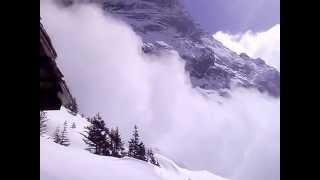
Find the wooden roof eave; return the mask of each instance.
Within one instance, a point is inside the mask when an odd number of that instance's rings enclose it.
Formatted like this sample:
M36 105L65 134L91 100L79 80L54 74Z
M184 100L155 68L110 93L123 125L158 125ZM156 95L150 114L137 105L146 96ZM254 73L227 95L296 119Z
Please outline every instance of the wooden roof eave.
M54 48L48 35L40 22L40 60L41 64L40 67L40 96L43 98L40 98L40 110L49 110L60 109L60 105L69 105L72 101L72 97L70 92L68 88L63 79L63 75L57 66L55 59L57 58L57 54Z
M40 44L43 49L45 54L52 60L55 60L57 58L57 54L48 35L44 29L42 24L41 23L40 21L40 43L42 44Z

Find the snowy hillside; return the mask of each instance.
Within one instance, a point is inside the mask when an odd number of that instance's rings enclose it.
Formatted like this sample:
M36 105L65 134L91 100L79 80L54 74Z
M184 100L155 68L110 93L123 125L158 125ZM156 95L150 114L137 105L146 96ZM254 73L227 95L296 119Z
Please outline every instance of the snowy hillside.
M48 122L48 134L47 134L40 138L40 176L42 180L104 180L108 179L119 180L199 180L227 180L223 178L206 171L191 171L180 167L171 160L161 155L155 155L159 160L161 168L145 162L127 157L122 158L118 158L94 155L83 149L86 148L79 133L83 131L83 127L87 125L87 121L79 115L75 116L71 115L64 107L59 111L53 111L47 112ZM62 127L65 120L69 124L76 123L76 128L68 128L68 134L71 144L67 147L54 143L50 137L58 126Z
M84 127L89 125L87 124L89 124L86 119L78 115L75 116L68 112L70 111L63 107L58 111L48 111L47 114L47 118L49 119L46 124L47 124L47 135L53 137L56 129L59 127L61 129L63 128L65 120L67 122L68 126L67 131L68 129L68 138L69 138L71 142L70 147L71 147L83 149L88 146L86 146L82 139L83 138L81 134L79 134L84 132ZM75 128L71 128L71 127L74 122L76 126Z

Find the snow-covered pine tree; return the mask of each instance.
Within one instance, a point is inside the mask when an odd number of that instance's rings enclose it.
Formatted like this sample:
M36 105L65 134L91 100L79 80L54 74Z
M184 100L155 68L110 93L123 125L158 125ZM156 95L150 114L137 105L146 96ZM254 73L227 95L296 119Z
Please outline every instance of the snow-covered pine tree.
M140 142L138 146L137 157L135 158L145 161L147 161L146 155L146 151L145 146L143 142Z
M55 143L59 143L60 145L61 139L60 133L60 129L61 128L57 127L54 133L54 137L53 138Z
M159 164L158 160L155 160L155 165L159 167L160 167L160 162Z
M67 109L69 109L71 114L73 115L77 115L78 111L78 105L76 100L75 97L72 97L72 99L71 103L66 106Z
M147 161L155 165L160 167L160 165L156 159L155 159L152 149L151 148L147 150Z
M105 125L105 123L99 113L92 118L88 118L88 122L91 124L89 126L85 127L86 131L84 132L87 134L82 134L84 137L83 141L90 147L86 149L95 154L109 156L111 151L111 147L110 143L109 132L108 128Z
M42 135L47 132L47 124L46 126L47 118L46 113L42 111L40 111L40 135Z
M138 130L138 128L135 124L133 134L133 137L130 139L129 144L129 149L128 156L131 157L145 161L146 161L145 150L145 148L143 142L140 142Z
M133 138L130 139L128 143L129 145L128 156L131 157L135 158L137 155L137 150L139 141L139 137L138 130L137 126L135 124L133 134Z
M123 154L124 148L124 143L122 141L119 131L118 127L115 128L117 129L111 129L110 136L111 140L111 144L112 148L111 156L118 157L123 157L124 153Z
M61 133L61 137L59 145L60 144L65 146L69 146L70 144L70 142L67 136L68 136L67 127L67 121L64 122L64 127L62 132Z
M72 129L76 128L76 126L75 122L73 122L71 128L74 128Z

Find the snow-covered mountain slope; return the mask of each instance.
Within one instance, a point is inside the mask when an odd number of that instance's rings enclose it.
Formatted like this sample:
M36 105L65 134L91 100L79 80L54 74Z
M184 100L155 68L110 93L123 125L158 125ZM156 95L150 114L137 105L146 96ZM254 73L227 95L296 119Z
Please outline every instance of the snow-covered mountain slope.
M180 167L171 160L159 154L155 154L161 166L160 168L149 163L142 161L126 157L121 159L112 157L94 155L85 150L81 135L78 133L83 132L83 128L87 123L86 119L79 115L75 116L71 115L64 107L59 111L53 111L47 112L48 118L48 133L40 138L40 176L42 180L103 180L107 179L122 180L145 180L227 180L206 171L191 171ZM56 128L57 127L62 127L65 120L69 124L75 123L77 128L68 128L68 134L71 144L67 147L54 143L50 137Z
M147 53L157 53L162 50L167 49L175 49L186 62L186 69L190 74L190 78L193 86L200 87L204 89L212 89L222 92L235 86L239 86L247 88L255 88L262 92L266 92L275 97L280 97L280 73L275 68L268 65L260 58L254 59L244 53L238 54L225 47L222 43L213 38L210 34L202 30L192 19L185 10L183 0L93 0L89 1L79 0L55 0L69 2L64 5L70 5L70 2L93 2L100 5L104 9L106 13L111 14L131 25L134 31L142 37L144 42L143 50Z
M147 53L156 53L163 49L175 49L186 62L186 69L190 74L190 78L193 85L205 89L212 89L220 91L225 89L229 89L234 86L240 86L248 88L255 88L262 92L268 92L271 96L280 97L280 73L274 68L268 65L261 58L253 59L243 53L239 55L229 49L200 28L184 10L183 1L179 0L94 0L103 7L106 12L110 13L131 25L134 30L143 38L144 44L143 50Z
M91 5L78 5L68 8L57 8L42 3L41 15L46 28L59 55L57 61L73 94L77 99L81 111L89 116L100 111L107 123L119 127L124 136L131 134L132 127L136 124L141 128L141 134L145 143L154 148L159 149L160 153L173 160L181 167L194 170L207 170L211 172L233 180L276 180L280 179L279 170L279 151L280 147L279 132L279 111L280 99L245 88L235 88L229 91L228 98L218 95L216 90L209 90L191 87L189 78L184 71L184 64L176 54L163 53L162 56L143 54L141 50L143 46L140 36L136 36L132 29L120 21L116 21L100 9ZM149 48L144 48L145 51L157 52L162 48L169 49L173 46L163 40L156 43L147 44ZM225 82L219 75L215 75L217 83ZM199 62L199 67L207 67ZM221 76L226 72L221 70ZM201 81L201 77L195 80ZM78 146L81 146L81 139ZM216 62L215 66L219 66Z

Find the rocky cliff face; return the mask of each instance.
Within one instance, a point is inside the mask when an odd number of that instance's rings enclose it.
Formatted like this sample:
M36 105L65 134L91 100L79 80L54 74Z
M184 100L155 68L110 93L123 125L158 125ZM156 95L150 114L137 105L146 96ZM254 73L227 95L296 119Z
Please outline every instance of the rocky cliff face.
M243 53L239 55L229 49L200 28L185 11L182 0L90 0L101 5L106 12L110 13L131 25L134 30L142 37L145 44L143 48L145 53L156 53L165 49L175 49L186 62L186 69L190 74L190 78L193 86L208 89L216 90L222 92L226 89L230 89L233 86L240 86L248 88L255 88L262 92L266 92L275 97L280 97L280 73L274 68L268 65L261 59L253 59Z

